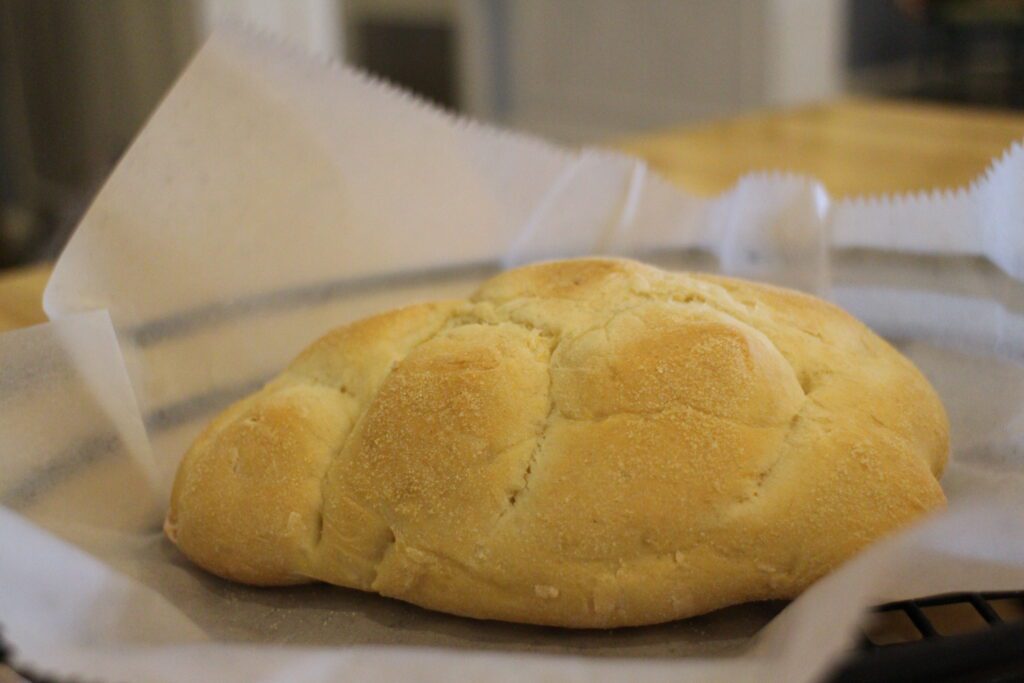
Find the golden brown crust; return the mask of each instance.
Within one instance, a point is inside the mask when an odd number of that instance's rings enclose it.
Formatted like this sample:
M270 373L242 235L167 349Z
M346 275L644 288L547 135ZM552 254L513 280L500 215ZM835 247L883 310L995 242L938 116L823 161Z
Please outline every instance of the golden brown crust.
M945 503L938 481L948 453L947 420L935 393L911 363L849 315L826 302L795 292L723 277L668 273L627 260L585 259L534 265L504 273L485 283L469 301L413 306L340 328L315 343L269 386L225 411L195 442L179 469L166 526L168 534L196 564L227 578L266 586L318 580L388 595L431 608L469 616L574 627L605 627L652 623L689 616L747 600L791 597L872 540Z

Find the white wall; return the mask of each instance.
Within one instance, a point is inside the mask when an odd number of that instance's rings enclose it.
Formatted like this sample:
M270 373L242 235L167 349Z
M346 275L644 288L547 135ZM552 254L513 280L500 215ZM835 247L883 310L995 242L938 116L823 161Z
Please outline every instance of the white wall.
M571 142L605 139L631 131L728 116L767 106L791 105L834 96L843 89L842 50L844 3L840 0L461 0L458 15L470 38L463 42L468 110L480 116L493 117L507 124ZM502 33L501 40L493 40L495 30Z
M206 32L218 23L227 21L243 23L264 30L325 57L336 58L344 57L344 47L340 0L201 0L201 16Z
M791 105L835 96L842 91L844 82L843 58L845 43L845 5L839 0L772 0L767 3L765 32L768 42L765 52L765 103L773 105Z

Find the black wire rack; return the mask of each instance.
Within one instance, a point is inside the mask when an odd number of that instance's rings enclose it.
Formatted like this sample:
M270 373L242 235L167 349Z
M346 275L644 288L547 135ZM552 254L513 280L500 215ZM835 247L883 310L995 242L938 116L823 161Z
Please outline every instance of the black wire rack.
M828 679L828 683L883 683L887 682L914 683L1006 683L1024 681L1024 591L1009 592L955 593L890 603L874 608L874 616L865 627L859 647Z
M827 683L1024 683L1024 591L1006 592L954 593L884 604L873 609L873 617L865 625L858 648L826 678ZM21 679L33 683L60 683L55 679L25 671L17 671ZM10 667L10 651L0 637L0 675L4 666Z

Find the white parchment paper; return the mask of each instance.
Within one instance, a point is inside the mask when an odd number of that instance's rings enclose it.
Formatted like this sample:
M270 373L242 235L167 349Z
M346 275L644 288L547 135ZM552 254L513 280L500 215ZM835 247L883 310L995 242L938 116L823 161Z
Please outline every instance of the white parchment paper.
M974 185L956 193L835 201L812 179L772 174L751 175L714 200L691 197L650 172L641 161L601 150L568 150L451 118L363 75L306 57L258 36L222 30L195 58L101 191L58 263L43 300L53 322L0 336L0 623L21 664L52 674L115 680L327 681L340 677L413 680L544 678L562 680L817 680L848 650L865 607L881 601L952 591L1024 589L1024 149L1012 148ZM606 632L577 632L466 620L327 585L264 591L226 583L192 568L158 532L174 468L188 443L214 413L279 370L297 351L330 328L387 307L464 294L497 269L536 259L595 253L630 255L665 267L714 270L786 284L832 298L899 345L934 382L951 416L954 461L943 483L951 509L873 546L790 604L746 605L667 625Z

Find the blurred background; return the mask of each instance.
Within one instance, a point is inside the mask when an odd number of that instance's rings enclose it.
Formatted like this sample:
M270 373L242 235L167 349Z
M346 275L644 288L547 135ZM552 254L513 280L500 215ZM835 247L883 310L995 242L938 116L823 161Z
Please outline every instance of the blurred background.
M243 21L318 52L362 67L413 90L448 109L571 144L613 140L639 131L690 124L770 107L784 107L847 96L910 98L977 107L1024 108L1024 0L0 0L0 268L54 257L98 187L213 26L222 21Z

